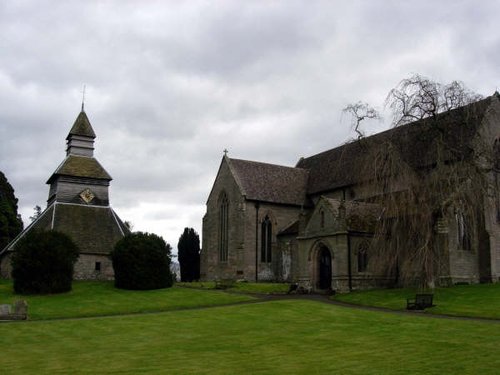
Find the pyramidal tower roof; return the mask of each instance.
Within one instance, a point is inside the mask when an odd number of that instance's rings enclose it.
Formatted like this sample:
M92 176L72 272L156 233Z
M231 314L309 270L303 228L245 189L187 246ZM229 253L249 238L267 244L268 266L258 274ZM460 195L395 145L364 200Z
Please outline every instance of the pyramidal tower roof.
M69 140L71 136L79 136L88 137L93 139L97 138L95 133L85 112L82 110L79 114L74 123L66 139Z

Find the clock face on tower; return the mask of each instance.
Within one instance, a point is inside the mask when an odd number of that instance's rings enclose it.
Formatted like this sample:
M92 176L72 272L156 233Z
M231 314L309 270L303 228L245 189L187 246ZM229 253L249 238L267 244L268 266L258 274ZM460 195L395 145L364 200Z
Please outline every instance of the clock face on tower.
M83 201L89 204L95 197L94 193L88 188L84 189L79 195Z

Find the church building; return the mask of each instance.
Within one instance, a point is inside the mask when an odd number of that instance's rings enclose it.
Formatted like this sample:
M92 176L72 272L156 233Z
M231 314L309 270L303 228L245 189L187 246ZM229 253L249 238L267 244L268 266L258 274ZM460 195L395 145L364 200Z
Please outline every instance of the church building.
M18 240L32 230L55 230L67 234L78 246L80 254L74 269L74 279L87 279L108 280L115 276L109 255L117 241L130 232L111 207L109 201L109 188L111 177L94 156L94 141L96 136L88 118L82 108L67 137L66 157L47 181L49 188L47 207L25 230L0 253L0 266L1 276L8 278L11 272L10 257Z
M326 290L345 291L403 284L399 276L399 267L418 258L419 254L407 255L407 259L397 259L396 267L388 269L374 265L373 246L395 238L396 234L390 230L380 231L382 218L389 222L399 214L393 207L385 206L383 197L397 197L404 204L404 198L413 211L404 211L405 218L419 219L418 205L423 211L427 202L439 202L438 208L427 225L430 235L427 241L434 257L431 261L436 285L450 285L460 283L496 282L500 280L500 205L498 184L500 136L500 96L496 94L474 103L354 141L300 160L292 167L238 159L223 156L206 204L206 213L203 219L203 243L201 255L201 278L205 280L229 279L236 280L293 282L308 290ZM478 212L479 219L469 226L457 202L462 202L460 194L475 181L465 172L468 168L473 169L485 182L484 189L477 189L475 201L468 200L467 212ZM428 197L409 194L411 178L428 183ZM374 175L389 160L398 167ZM400 225L392 230L405 232L405 227ZM423 241L418 235L407 240ZM406 243L399 243L401 253Z

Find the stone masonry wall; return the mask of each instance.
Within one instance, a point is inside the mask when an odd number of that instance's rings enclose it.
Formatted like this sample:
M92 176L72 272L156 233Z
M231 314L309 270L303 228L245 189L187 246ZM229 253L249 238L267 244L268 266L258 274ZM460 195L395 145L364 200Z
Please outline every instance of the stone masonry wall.
M224 159L221 165L218 175L213 187L207 203L207 211L203 222L202 237L203 243L201 257L201 265L200 276L202 280L227 279L232 279L243 278L237 273L243 268L245 217L246 206L243 198L227 164ZM220 197L223 192L226 194L229 201L228 210L228 258L227 262L223 262L219 261L218 237L219 228Z
M73 278L76 280L114 280L114 271L110 257L105 255L81 254L80 255L74 267L74 274Z

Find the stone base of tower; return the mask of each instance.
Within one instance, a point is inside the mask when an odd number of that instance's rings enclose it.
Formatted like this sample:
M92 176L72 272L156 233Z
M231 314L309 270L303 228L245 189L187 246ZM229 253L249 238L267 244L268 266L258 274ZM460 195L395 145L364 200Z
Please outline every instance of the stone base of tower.
M102 255L96 254L80 254L80 255L74 267L73 279L78 280L114 280L114 272L111 260L109 256Z
M96 280L105 281L114 279L114 272L111 260L109 256L97 254L80 254L80 255L74 267L73 280ZM0 258L0 278L7 279L12 279L11 273L12 271L11 262L12 252Z

